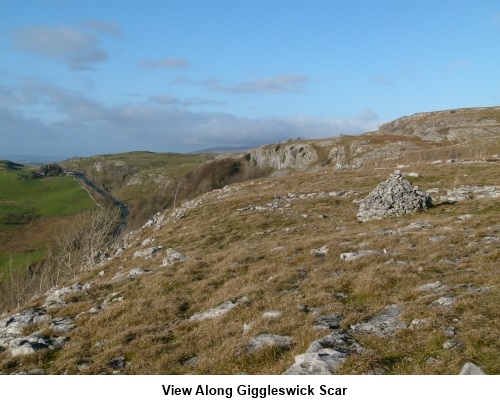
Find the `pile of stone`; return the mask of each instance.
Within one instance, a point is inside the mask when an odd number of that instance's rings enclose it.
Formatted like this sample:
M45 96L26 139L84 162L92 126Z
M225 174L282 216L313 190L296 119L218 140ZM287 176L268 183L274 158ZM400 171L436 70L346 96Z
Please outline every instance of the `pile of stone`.
M411 213L422 210L426 210L431 205L431 197L426 193L419 190L406 180L398 169L390 177L375 188L366 198L361 201L357 217L361 221L366 221L370 219L379 219L391 216L398 216Z

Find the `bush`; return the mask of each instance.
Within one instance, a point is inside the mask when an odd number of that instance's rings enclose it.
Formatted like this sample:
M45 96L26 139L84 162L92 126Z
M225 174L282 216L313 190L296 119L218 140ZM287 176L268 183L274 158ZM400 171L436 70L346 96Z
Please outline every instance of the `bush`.
M50 163L52 164L48 164L41 167L40 170L47 177L52 177L61 176L64 172L62 168L62 167L55 163Z

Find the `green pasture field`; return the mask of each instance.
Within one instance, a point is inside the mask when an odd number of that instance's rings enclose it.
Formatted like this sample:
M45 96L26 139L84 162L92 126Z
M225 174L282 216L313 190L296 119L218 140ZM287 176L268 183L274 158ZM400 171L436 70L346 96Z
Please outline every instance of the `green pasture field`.
M55 220L93 208L95 204L72 176L43 178L33 178L31 172L32 168L6 161L0 161L0 275L10 264L13 268L24 267L28 264L41 260L44 256L47 239L43 240L45 236L50 234L51 219ZM43 232L36 226L36 222L45 219Z

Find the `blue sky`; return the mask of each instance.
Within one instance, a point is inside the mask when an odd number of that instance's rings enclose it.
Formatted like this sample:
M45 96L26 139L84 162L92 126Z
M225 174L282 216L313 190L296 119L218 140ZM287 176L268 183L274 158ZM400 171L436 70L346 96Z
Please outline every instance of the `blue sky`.
M500 2L496 0L453 1L281 0L124 0L118 1L0 0L0 155L27 154L58 156L81 156L137 150L184 152L219 146L250 146L296 138L320 138L375 130L381 123L418 112L467 107L500 105Z

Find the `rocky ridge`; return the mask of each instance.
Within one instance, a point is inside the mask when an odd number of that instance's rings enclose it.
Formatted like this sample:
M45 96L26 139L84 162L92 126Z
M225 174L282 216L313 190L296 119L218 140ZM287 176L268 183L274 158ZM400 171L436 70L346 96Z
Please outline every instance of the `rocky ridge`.
M440 142L444 140L453 141L462 141L477 137L487 137L500 135L500 107L488 107L486 108L480 108L458 109L425 113L418 113L407 117L403 117L383 125L380 127L379 132L383 134L407 135L417 136L425 140L435 142Z
M294 140L272 145L266 145L252 149L248 153L248 158L258 166L264 168L270 167L277 170L307 169L316 166L330 165L337 170L353 169L362 167L365 163L378 159L387 160L394 160L414 151L422 150L423 141L438 145L466 144L475 139L494 138L500 135L500 107L488 107L486 108L467 108L416 114L398 119L382 125L378 131L364 134L360 136L346 136L321 140Z

